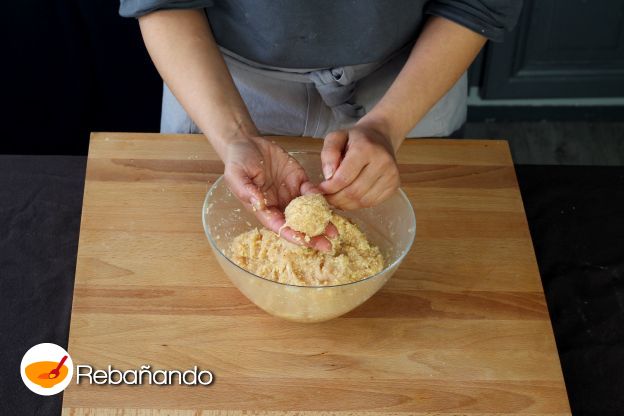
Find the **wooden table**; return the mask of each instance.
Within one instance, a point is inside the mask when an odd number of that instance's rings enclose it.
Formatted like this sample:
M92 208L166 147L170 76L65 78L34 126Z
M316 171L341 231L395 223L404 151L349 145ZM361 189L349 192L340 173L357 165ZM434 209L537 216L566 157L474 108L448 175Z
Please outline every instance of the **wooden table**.
M411 252L389 283L369 301L342 318L319 324L297 324L271 317L250 303L225 277L212 255L201 224L201 203L210 184L221 174L223 166L202 136L113 133L93 134L89 152L70 333L69 350L75 364L90 364L98 368L138 369L144 363L160 369L188 369L195 365L215 372L213 386L102 386L72 383L64 394L64 415L231 415L254 414L424 415L472 414L477 415L569 415L566 392L528 228L508 146L505 141L446 140L413 140L404 144L398 156L404 189L412 201L417 215L417 237ZM319 149L320 140L276 139L288 149Z

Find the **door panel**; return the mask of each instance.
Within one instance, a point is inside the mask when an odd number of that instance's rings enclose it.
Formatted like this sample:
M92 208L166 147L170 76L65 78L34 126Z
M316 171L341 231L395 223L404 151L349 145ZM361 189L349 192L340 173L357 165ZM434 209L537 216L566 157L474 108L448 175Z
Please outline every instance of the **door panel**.
M624 96L624 0L525 0L525 6L517 28L508 35L504 43L490 43L485 58L483 89L483 98L547 98L570 97L605 97Z

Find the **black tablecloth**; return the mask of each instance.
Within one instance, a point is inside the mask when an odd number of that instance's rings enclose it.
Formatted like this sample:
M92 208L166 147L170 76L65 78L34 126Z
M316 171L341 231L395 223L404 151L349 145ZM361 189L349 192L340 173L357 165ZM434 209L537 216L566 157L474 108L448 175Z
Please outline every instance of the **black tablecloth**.
M517 173L557 343L569 397L574 415L624 415L624 167L592 167L516 166Z
M518 166L517 171L550 311L572 409L576 415L624 415L624 167L586 167ZM43 397L31 393L20 381L19 366L22 355L31 345L50 341L66 347L68 333L84 178L85 157L16 156L0 156L0 341L0 415L60 415L61 396Z
M37 396L25 387L20 378L20 364L23 354L33 345L43 342L52 342L67 348L67 343L84 181L85 157L25 156L0 156L0 388L0 415L37 415L48 416L61 414L61 395L47 397Z

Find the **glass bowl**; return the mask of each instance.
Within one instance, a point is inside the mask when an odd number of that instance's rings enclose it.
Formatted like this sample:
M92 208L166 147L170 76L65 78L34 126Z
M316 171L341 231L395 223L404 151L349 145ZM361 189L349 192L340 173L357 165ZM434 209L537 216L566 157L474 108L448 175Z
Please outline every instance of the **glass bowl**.
M209 190L205 198L202 217L205 233L217 260L225 273L236 287L250 300L259 307L270 314L288 320L300 322L316 322L325 321L347 313L367 300L383 286L395 272L410 249L415 237L416 229L416 219L410 202L402 190L398 190L394 195L378 206L352 211L335 211L356 223L368 237L371 242L380 248L386 266L381 272L359 281L340 285L314 286L299 286L275 282L256 275L240 267L227 257L226 253L231 242L236 236L253 228L261 226L252 213L247 211L229 190L223 178L219 177ZM290 152L291 156L300 162L313 182L322 181L320 152Z

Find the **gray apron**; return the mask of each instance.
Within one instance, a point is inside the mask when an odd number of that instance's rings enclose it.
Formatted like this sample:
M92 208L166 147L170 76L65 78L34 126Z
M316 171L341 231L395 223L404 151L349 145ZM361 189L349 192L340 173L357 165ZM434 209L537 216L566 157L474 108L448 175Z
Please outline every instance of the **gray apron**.
M409 54L411 47L407 47L383 62L323 69L291 69L266 66L248 60L222 48L225 62L258 130L264 135L308 136L322 138L331 131L350 127L380 100L399 73ZM424 117L406 137L446 137L461 128L466 119L467 77L465 73L460 79ZM166 85L164 86L161 121L161 133L200 133L199 129L187 114Z

